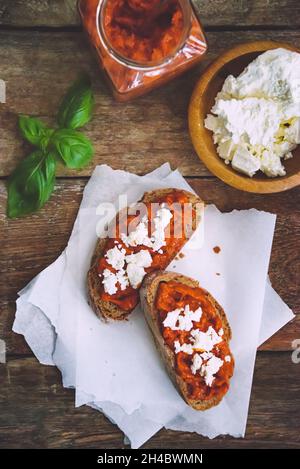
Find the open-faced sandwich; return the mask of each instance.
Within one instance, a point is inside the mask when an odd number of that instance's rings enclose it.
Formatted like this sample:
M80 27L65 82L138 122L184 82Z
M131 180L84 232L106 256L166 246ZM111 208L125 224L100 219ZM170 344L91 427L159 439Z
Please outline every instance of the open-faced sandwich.
M224 311L211 294L199 286L197 281L185 276L176 273L157 271L147 275L140 290L141 303L146 319L151 330L157 347L168 372L175 386L186 402L196 410L206 410L218 404L229 389L229 382L233 374L234 360L229 347L229 342L231 338L231 331Z
M204 205L200 198L194 194L184 190L170 188L156 190L145 193L141 201L133 206L121 210L111 224L107 238L100 238L99 237L88 274L88 287L90 302L98 317L122 320L135 308L139 301L139 289L145 275L153 271L165 269L176 256L196 229L200 222Z

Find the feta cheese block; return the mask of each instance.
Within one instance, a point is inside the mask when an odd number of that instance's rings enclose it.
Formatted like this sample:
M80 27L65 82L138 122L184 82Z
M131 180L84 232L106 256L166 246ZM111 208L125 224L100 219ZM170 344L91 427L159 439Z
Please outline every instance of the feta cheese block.
M228 76L224 83L221 91L217 94L214 105L205 120L205 127L213 132L213 140L216 145L219 156L224 159L226 164L231 164L234 169L251 177L259 170L265 173L268 177L285 176L285 168L281 161L293 157L292 152L300 142L300 54L282 48L278 48L261 54L253 61L245 69L238 77Z

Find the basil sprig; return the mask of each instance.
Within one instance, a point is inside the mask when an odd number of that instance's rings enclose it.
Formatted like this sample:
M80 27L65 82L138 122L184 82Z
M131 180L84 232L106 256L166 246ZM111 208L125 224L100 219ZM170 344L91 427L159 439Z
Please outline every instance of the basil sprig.
M48 128L42 121L36 118L23 115L19 117L19 126L22 137L36 149L18 165L8 180L8 192L7 213L10 218L20 217L37 211L45 204L50 197L54 189L57 161L62 161L69 169L81 169L90 162L94 152L92 144L88 138L76 129L82 127L91 120L94 103L94 99L89 78L83 75L73 84L61 102L57 118L59 128L55 129Z
M53 190L55 181L56 159L52 153L45 154L42 150L37 150L21 162L11 176L8 187L8 213L9 217L13 218L28 214L36 211L44 205L49 198Z
M82 127L90 121L94 105L94 100L91 88L91 83L89 77L83 74L71 87L65 96L61 103L58 114L58 123L61 128L77 129Z
M90 141L81 133L77 131L69 129L58 129L53 135L51 141L54 149L64 162L67 167L71 169L79 169L85 166L91 159L93 155L93 147Z
M53 130L47 128L39 119L32 117L21 115L19 118L19 128L22 135L24 139L28 141L31 145L35 146L41 149L45 149L47 146L50 137L53 132Z

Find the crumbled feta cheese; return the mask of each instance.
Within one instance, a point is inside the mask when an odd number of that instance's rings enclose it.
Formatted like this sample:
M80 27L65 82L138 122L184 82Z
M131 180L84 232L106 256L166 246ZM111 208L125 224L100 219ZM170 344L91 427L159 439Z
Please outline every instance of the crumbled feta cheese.
M252 155L247 149L237 145L237 148L234 154L231 162L233 168L251 177L260 169L261 165L260 161L257 157Z
M215 374L219 371L224 362L212 352L214 346L221 342L224 331L221 327L218 334L211 325L205 333L197 329L192 329L190 336L192 343L188 343L180 344L179 340L174 340L174 348L175 354L182 352L192 355L196 349L202 353L195 353L192 360L191 371L195 375L199 369L200 374L204 379L207 386L211 386L215 378ZM185 329L185 328L180 329L177 325L182 317L181 314L183 312L189 316L191 312L188 307L183 311L182 307L170 312L163 323L165 327L169 327L173 330L190 330L190 328ZM193 314L197 313L199 316L199 320L203 311L199 308L201 311L196 310ZM231 359L230 355L226 355L225 360L228 363Z
M220 121L217 117L212 115L213 114L208 114L205 120L205 127L210 130L219 134L223 131L222 130L220 127L221 122Z
M167 313L168 314L163 322L164 327L168 327L172 329L173 330L178 330L177 326L176 326L178 322L178 318L183 309L179 308Z
M118 270L123 268L125 261L125 256L126 252L124 248L120 247L122 248L120 250L119 246L114 246L114 248L108 250L105 256L107 260L107 261L114 269Z
M141 284L146 272L143 267L141 267L132 263L128 264L126 272L131 286L135 289L139 288L140 284Z
M232 160L233 155L236 149L236 146L232 140L228 139L228 140L219 143L218 148L217 146L219 156L228 162Z
M156 216L154 219L154 224L156 229L159 230L164 230L168 225L172 217L172 214L170 210L164 206L160 206L162 207L157 211Z
M137 266L146 268L151 266L152 262L152 258L150 252L147 250L140 250L140 251L134 254L127 255L125 258L127 263L129 264L133 264Z
M191 344L187 344L185 343L181 345L180 344L180 343L177 339L174 343L174 348L175 354L178 354L179 352L183 352L187 354L192 355L193 353L193 348Z
M126 272L123 268L116 273L117 280L120 285L120 289L123 291L124 290L129 286L129 282L127 277Z
M196 374L199 369L200 371L200 376L204 377L206 385L211 387L215 378L215 375L223 365L223 360L210 353L204 354L198 354L196 353L193 357L191 368L192 374ZM225 357L225 360L227 361Z
M266 52L260 55L246 67L244 71L236 78L232 76L227 78L222 90L227 95L236 97L238 100L250 96L275 99L284 102L288 108L293 101L298 101L300 97L299 68L300 66L300 54L283 48L277 48ZM290 99L290 103L286 102Z
M152 258L148 250L142 250L134 254L126 255L125 249L119 250L117 246L107 251L106 258L108 262L118 272L114 273L110 272L109 269L105 269L103 273L103 283L105 291L110 294L113 294L117 292L117 284L118 282L122 291L130 284L133 288L138 288L142 281L146 273L145 268L149 267L152 262ZM127 265L125 266L125 260Z
M201 368L203 361L200 355L196 353L193 357L193 361L191 366L191 370L193 374L197 374L195 373Z
M105 269L103 272L103 284L105 292L106 292L111 295L115 294L117 291L117 287L116 285L118 280L117 279L116 274L115 274L108 269Z
M267 150L265 150L262 155L261 160L261 168L266 175L270 177L280 176L284 176L286 173L284 167L281 162L281 160L279 156Z
M168 327L173 330L190 331L193 327L193 322L197 322L200 321L202 314L202 310L200 306L196 311L191 311L188 304L184 308L176 309L168 313L163 323L164 327Z
M136 253L126 256L127 267L126 269L128 277L130 283L133 288L138 288L146 274L145 268L150 267L152 262L152 258L148 250L142 250Z
M255 98L249 97L242 100L235 99L225 100L217 100L211 111L219 117L224 123L224 127L234 143L239 145L242 135L252 145L260 144L267 146L273 142L274 136L278 130L280 123L280 114L278 108L278 103L262 98Z
M109 269L105 269L103 276L103 280L104 290L111 295L117 292L117 283L123 291L129 284L134 288L138 288L146 274L145 269L151 266L152 262L152 258L149 250L142 250L136 253L126 255L126 251L121 244L115 241L115 246L107 251L105 257L107 261L117 272L113 274ZM170 210L166 208L165 204L161 204L154 219L154 226L155 228L151 237L148 236L148 227L149 221L147 216L143 216L142 221L127 236L124 232L120 236L124 244L128 247L134 247L142 245L148 247L153 250L162 253L161 247L165 245L165 229L168 225L173 215Z
M223 85L222 89L218 94L210 114L205 118L205 127L213 132L213 140L216 145L219 156L224 159L226 163L232 162L233 168L252 177L259 169L269 177L282 176L286 174L280 158L291 158L290 153L300 141L300 54L280 48L262 53L253 61L245 69L238 77L228 76Z
M126 274L125 270L121 269L115 273L111 272L108 268L103 271L103 281L102 281L104 288L105 292L111 295L115 294L118 290L117 286L118 282L122 291L126 289L129 284Z
M286 128L285 136L287 141L292 143L299 144L300 144L300 118L297 118L293 120L290 126Z
M201 367L200 375L204 377L206 385L210 387L211 387L215 378L215 374L217 373L224 363L223 360L218 357L214 355Z
M133 246L143 245L147 246L148 240L149 240L148 235L148 231L147 220L139 223L135 229L136 230L133 230L127 235L123 233L121 234L121 238L124 243L127 247L130 246L135 247Z
M209 326L208 330L205 332L203 332L198 329L192 330L191 333L193 343L193 347L195 350L202 351L210 352L214 347L218 343L222 342L222 339L217 333L212 326Z
M287 155L293 150L297 147L297 145L288 141L283 140L278 142L276 142L273 147L273 153L279 157L281 157L281 155L284 155L284 159L286 159ZM264 149L262 149L260 155L262 155L264 151L268 151Z
M151 236L152 246L151 246L154 251L159 251L166 244L165 239L165 230L167 226L168 226L173 215L170 210L162 206L157 212L154 218L154 226L155 228Z
M289 159L293 157L293 154L290 152L289 152L285 154L284 159L285 160Z
M148 235L148 221L147 217L143 217L142 221L137 225L136 229L131 231L129 235L121 234L121 238L126 246L133 246L143 245L149 247L155 251L159 251L166 244L165 239L165 229L168 225L173 215L172 215L171 211L162 204L158 210L153 220L154 224L154 229L150 238Z
M204 352L200 354L200 355L202 359L202 360L206 361L212 357L213 355L213 353L211 352Z

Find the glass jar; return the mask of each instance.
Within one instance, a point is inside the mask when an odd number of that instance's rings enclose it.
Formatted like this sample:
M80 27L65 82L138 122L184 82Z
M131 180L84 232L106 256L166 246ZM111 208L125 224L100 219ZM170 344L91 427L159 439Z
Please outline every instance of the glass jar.
M156 17L151 24L148 14L138 12L137 16L127 16L133 13L126 3L146 4L145 0L78 0L78 6L84 27L96 52L100 66L112 90L114 97L119 101L126 101L144 94L186 71L201 60L207 49L207 43L201 25L189 0L173 0L176 8L173 18L168 18L170 30L164 28L160 41L156 41L156 48L147 48L147 41L152 41L153 37L152 33L144 37L144 30L139 29L139 21L143 21L142 26L145 30L145 18L157 31L158 23ZM120 9L120 16L124 12L124 16L117 19L123 21L125 40L122 36L122 25L114 29L114 18L110 16L118 4L126 4L126 9ZM133 36L135 43L131 48L127 47ZM129 19L133 32L127 33ZM166 22L166 17L162 14L160 20ZM176 28L176 18L181 27Z

